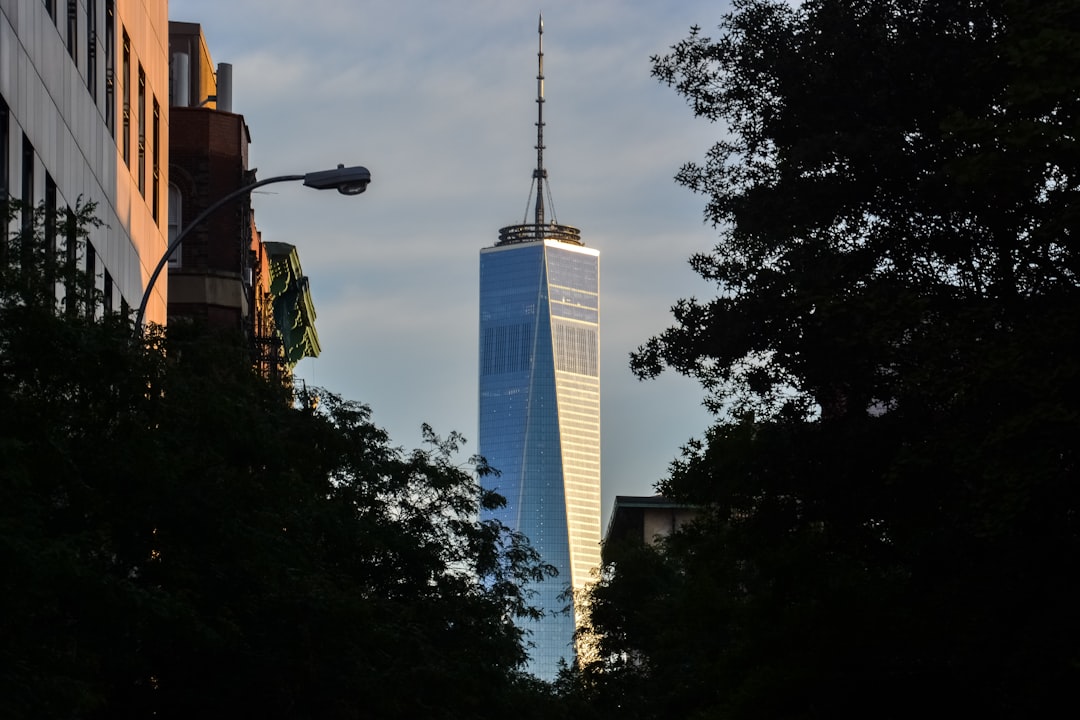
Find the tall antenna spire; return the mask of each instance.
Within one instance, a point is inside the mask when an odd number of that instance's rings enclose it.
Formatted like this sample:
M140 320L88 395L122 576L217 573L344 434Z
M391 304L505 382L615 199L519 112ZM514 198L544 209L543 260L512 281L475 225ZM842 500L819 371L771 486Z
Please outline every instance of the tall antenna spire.
M537 166L533 174L536 184L535 224L538 232L545 222L544 203L543 199L544 183L547 177L547 173L543 163L543 152L544 148L543 135L544 124L543 119L544 90L543 55L542 37L543 33L542 13L539 17L538 32L538 64L537 87L537 99L538 119L536 124L537 130Z
M544 98L543 43L543 18L540 14L538 28L538 38L537 111L537 163L532 175L536 191L535 214L533 221L529 222L528 214L532 188L526 200L524 216L520 225L507 226L500 229L498 245L551 240L579 245L583 245L580 238L580 230L571 226L558 224L550 189L545 187L548 175L543 163L543 152L545 148L543 137L544 122L543 117ZM547 203L550 207L550 222L545 217L545 191L547 191Z

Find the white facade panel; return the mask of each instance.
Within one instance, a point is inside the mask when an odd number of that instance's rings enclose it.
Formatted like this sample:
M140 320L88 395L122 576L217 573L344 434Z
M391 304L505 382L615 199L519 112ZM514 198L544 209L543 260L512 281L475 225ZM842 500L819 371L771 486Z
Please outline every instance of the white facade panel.
M74 206L79 200L97 202L96 214L104 225L90 233L89 241L95 250L98 274L109 273L117 293L133 310L138 304L150 274L167 247L168 129L168 1L118 0L78 0L76 10L77 42L69 53L66 0L57 0L55 20L38 0L0 0L0 93L8 109L8 186L11 197L22 195L23 135L34 148L33 204L44 199L47 172L57 187L57 207ZM131 86L130 162L125 165L121 145L124 83ZM167 282L157 283L146 314L150 322L165 323ZM145 114L143 191L139 192L138 115ZM96 36L93 74L90 70L88 7L95 11ZM154 193L153 99L159 106L157 134L157 197ZM130 65L127 78L121 77L124 34L129 38ZM141 64L145 78L145 105L138 108L138 70ZM106 82L109 66L114 70L115 92L109 95ZM113 40L111 63L104 47L111 23ZM106 116L116 118L112 130L106 125ZM87 87L87 77L94 77L93 91Z

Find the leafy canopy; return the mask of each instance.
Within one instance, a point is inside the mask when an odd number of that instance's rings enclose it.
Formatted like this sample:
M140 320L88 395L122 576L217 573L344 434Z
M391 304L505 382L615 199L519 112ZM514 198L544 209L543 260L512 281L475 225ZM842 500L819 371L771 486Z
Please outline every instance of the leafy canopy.
M678 301L674 326L640 347L630 363L643 379L670 368L700 379L718 419L702 440L690 442L658 489L702 508L702 522L656 547L624 554L606 570L588 600L600 657L576 678L581 696L634 717L906 717L932 708L954 714L1020 718L1049 713L1068 698L1078 678L1080 519L1076 441L1080 434L1080 302L1076 232L1080 184L1080 4L1072 0L928 0L738 0L712 39L697 29L654 62L654 74L686 98L696 115L718 124L721 137L702 162L685 164L676 180L705 197L707 218L720 232L717 247L690 259L695 270L716 288L716 298Z
M425 428L425 447L406 453L371 422L369 408L321 390L318 405L295 406L286 390L257 376L239 339L182 326L141 335L123 315L104 313L75 261L88 226L88 210L50 219L40 210L7 241L0 282L0 555L4 570L0 607L0 715L6 718L69 717L502 717L521 705L539 712L549 691L522 674L526 641L512 619L534 613L525 584L551 572L523 537L496 523L478 521L479 510L503 501L478 487L471 462L459 466L460 435L442 438ZM69 232L52 233L66 218L76 220ZM68 313L67 292L75 293L75 311ZM69 255L61 240L77 243Z
M1073 238L1080 164L1075 138L1080 82L1073 72L1078 37L1075 2L989 1L963 3L810 1L795 9L785 2L738 1L715 41L696 28L666 56L654 58L654 74L686 97L697 115L722 123L725 134L702 163L685 164L676 179L707 198L706 217L721 232L718 246L691 259L695 271L718 287L719 296L707 301L683 300L674 308L677 325L651 340L633 356L632 368L644 378L670 367L701 379L715 409L772 417L784 410L801 413L897 402L912 387L904 384L961 324L983 326L997 319L1017 325L1076 289L1078 262Z

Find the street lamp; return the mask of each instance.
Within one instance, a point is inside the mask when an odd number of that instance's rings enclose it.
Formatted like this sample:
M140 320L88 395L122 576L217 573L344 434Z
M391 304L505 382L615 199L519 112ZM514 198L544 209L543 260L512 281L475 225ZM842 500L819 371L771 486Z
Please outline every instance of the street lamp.
M334 189L344 195L357 195L364 192L371 180L371 175L367 168L360 166L346 167L340 163L336 169L313 172L305 174L276 176L255 182L227 194L209 207L183 228L171 242L156 266L149 279L136 314L135 325L136 333L141 331L146 309L154 284L173 253L187 235L211 214L232 200L264 185L281 182L303 180L305 186L321 190Z

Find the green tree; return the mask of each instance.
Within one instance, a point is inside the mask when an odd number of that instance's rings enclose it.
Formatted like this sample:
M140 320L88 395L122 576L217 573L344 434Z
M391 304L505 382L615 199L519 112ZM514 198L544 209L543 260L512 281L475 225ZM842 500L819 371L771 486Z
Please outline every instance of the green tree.
M287 391L255 375L240 340L185 326L135 336L128 317L62 312L64 296L47 274L61 272L69 254L43 248L44 216L5 245L10 261L0 279L0 557L4 569L0 621L0 715L6 718L77 717L502 717L521 706L525 717L551 702L546 689L523 676L524 639L512 620L533 611L523 586L551 570L521 536L494 522L479 522L479 510L502 501L480 489L472 468L487 471L482 462L457 463L462 437L441 438L427 429L425 446L409 453L393 446L365 407L325 391L296 407ZM69 237L85 237L85 221ZM71 287L92 287L84 277ZM28 250L13 261L11 249Z
M677 324L638 349L630 364L643 379L670 368L701 380L718 420L701 442L690 443L659 490L712 508L703 525L639 559L620 562L594 592L594 625L609 645L602 661L583 676L586 690L600 696L628 674L643 676L629 685L664 690L635 704L655 718L672 706L682 715L810 717L856 712L887 718L932 708L1019 718L1049 712L1080 679L1077 567L1080 563L1076 439L1080 434L1077 262L1075 235L1080 183L1080 65L1080 4L1072 0L960 2L810 0L798 6L767 0L742 0L724 19L716 40L697 29L654 63L654 74L687 98L696 115L723 124L724 135L702 162L685 165L676 179L707 198L706 217L721 233L717 247L690 260L696 271L719 290L716 298L682 300L673 308ZM659 564L671 582L633 588L642 563Z

